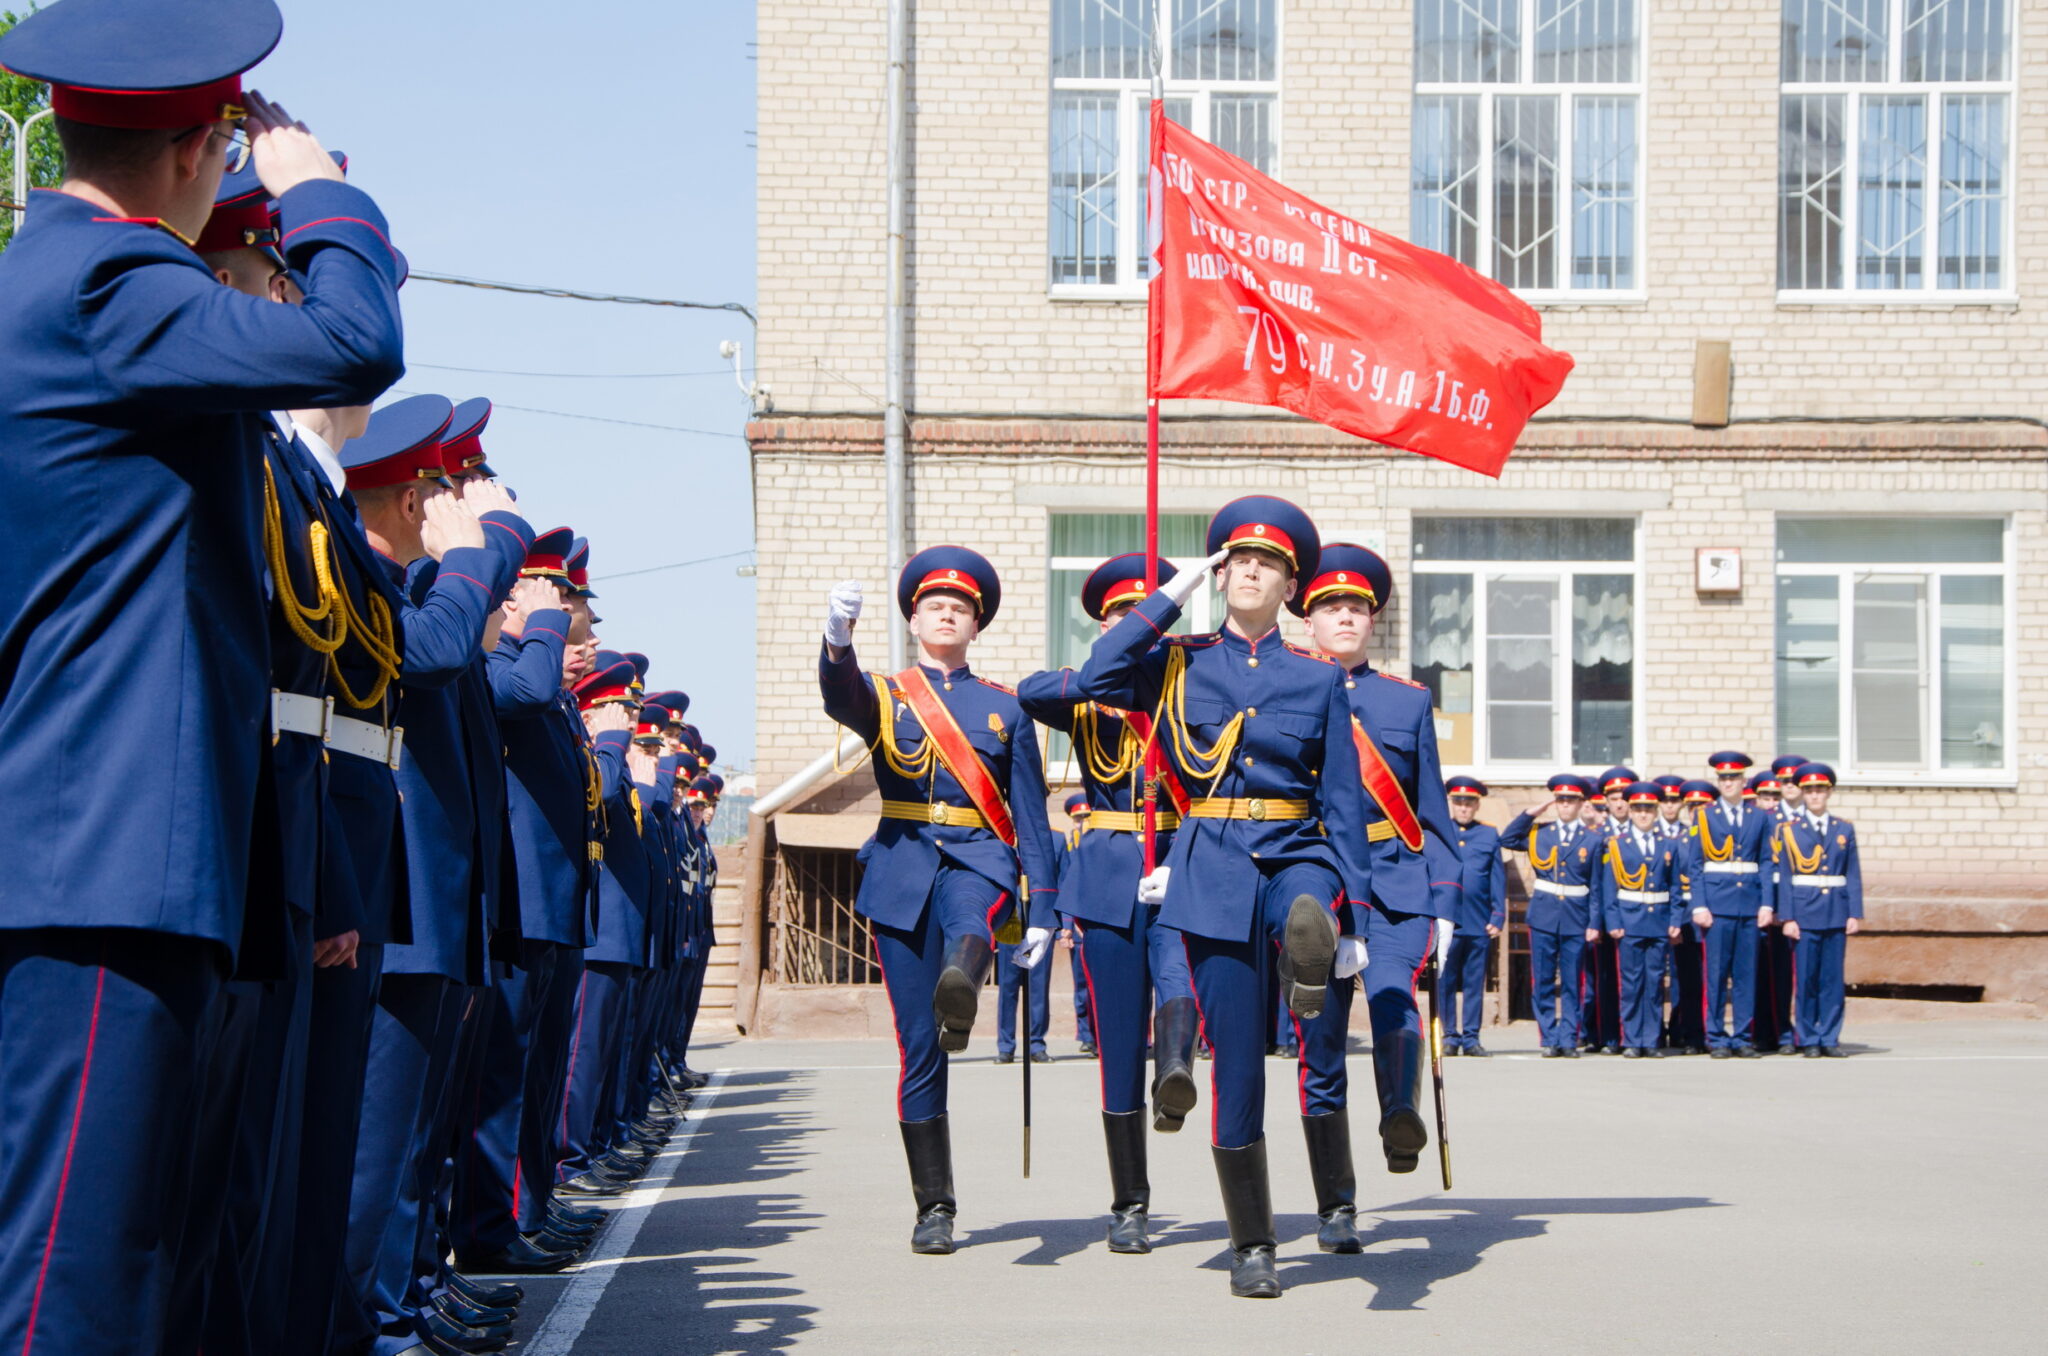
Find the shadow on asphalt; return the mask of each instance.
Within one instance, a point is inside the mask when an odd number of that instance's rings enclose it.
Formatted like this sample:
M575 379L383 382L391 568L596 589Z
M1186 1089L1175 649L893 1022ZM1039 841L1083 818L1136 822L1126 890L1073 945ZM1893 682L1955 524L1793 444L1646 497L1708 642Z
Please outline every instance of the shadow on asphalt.
M1285 1286L1340 1282L1363 1283L1375 1288L1367 1307L1373 1310L1415 1310L1437 1283L1476 1269L1495 1245L1545 1235L1550 1218L1567 1215L1648 1214L1719 1207L1719 1203L1704 1197L1492 1198L1427 1197L1368 1210L1359 1219L1366 1249L1362 1256L1317 1255L1282 1257L1278 1267ZM1014 1222L965 1235L962 1248L1035 1240L1038 1246L1017 1259L1016 1265L1048 1266L1106 1242L1107 1214L1099 1217ZM1219 1220L1182 1223L1169 1216L1153 1216L1155 1251L1184 1246L1216 1249L1203 1268L1228 1272L1227 1227ZM1319 1222L1313 1214L1276 1215L1276 1234L1284 1251L1314 1238ZM1427 1213L1437 1218L1383 1219L1403 1212Z

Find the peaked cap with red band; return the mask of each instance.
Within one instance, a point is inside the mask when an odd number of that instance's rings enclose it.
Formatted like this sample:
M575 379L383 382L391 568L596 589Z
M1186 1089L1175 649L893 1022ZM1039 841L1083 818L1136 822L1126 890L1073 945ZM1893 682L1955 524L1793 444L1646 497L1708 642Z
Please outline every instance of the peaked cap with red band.
M237 249L252 248L264 250L282 267L282 257L276 252L282 233L272 213L272 200L257 175L253 161L240 170L224 173L216 193L213 210L192 248L199 254L221 253Z
M575 540L572 528L560 527L546 532L536 537L519 572L521 577L550 579L568 583L566 564L568 554ZM444 444L444 463L446 459L446 445Z
M1681 799L1681 788L1686 779L1674 774L1666 774L1650 779L1663 789L1666 800L1675 801Z
M670 720L670 712L664 707L652 702L646 702L641 705L633 735L636 740L651 740L658 741L664 737L665 729Z
M1794 774L1794 779L1800 787L1817 786L1833 787L1837 784L1836 774L1830 765L1816 761L1810 761L1799 767Z
M566 566L569 585L582 597L592 598L597 596L589 586L589 565L590 547L587 539L578 537L574 542L566 559Z
M1091 618L1100 621L1109 610L1120 605L1141 601L1150 591L1146 583L1147 557L1142 551L1112 557L1095 568L1084 582L1081 595L1082 610ZM1176 566L1165 558L1157 558L1155 580L1162 584L1178 572Z
M1766 793L1782 793L1782 783L1777 776L1766 770L1751 778L1746 787L1746 791L1751 794Z
M1654 782L1638 780L1626 787L1625 795L1627 804L1631 806L1643 805L1656 806L1660 804L1663 798L1663 788Z
M1451 796L1461 796L1480 798L1489 794L1486 785L1475 777L1460 775L1446 779L1446 795Z
M64 0L30 15L0 38L0 69L51 85L51 106L57 117L98 126L135 130L191 128L244 116L241 75L273 51L282 34L283 18L274 0Z
M1724 750L1712 754L1707 761L1718 775L1730 775L1742 773L1754 765L1754 760L1747 755L1738 751Z
M1089 813L1091 809L1086 792L1077 791L1066 797L1063 806L1064 812L1071 817Z
M594 670L575 684L572 690L581 710L605 703L634 703L635 699L631 689L635 674L632 664L622 656L613 651L600 651Z
M351 491L424 482L447 484L441 457L441 436L448 424L454 406L443 396L418 394L373 412L364 435L346 443L339 454Z
M1617 765L1603 772L1597 780L1597 786L1602 795L1620 792L1626 794L1633 785L1642 780L1634 770L1622 765Z
M680 690L670 690L650 695L646 700L651 705L659 705L669 713L669 724L680 727L684 724L684 717L690 703L690 697Z
M1576 774L1565 773L1553 776L1547 783L1547 788L1553 796L1570 795L1587 798L1593 794L1592 785L1587 779Z
M1298 616L1304 616L1319 601L1348 594L1363 597L1373 614L1378 614L1390 599L1393 591L1393 577L1391 569L1382 557L1364 546L1346 542L1331 542L1323 546L1314 575L1287 606Z
M961 546L943 545L928 548L911 557L900 574L897 587L899 608L906 620L910 617L919 598L930 592L954 592L968 598L976 608L978 625L985 627L995 618L1001 598L1000 581L992 564L979 553Z
M486 463L481 437L492 413L492 403L488 398L478 397L465 401L455 407L448 430L444 436L444 458L450 475L479 475L493 479L496 473Z
M1699 779L1690 779L1683 782L1680 789L1683 801L1688 804L1704 804L1719 799L1719 794L1713 783Z
M1795 778L1798 771L1813 760L1800 755L1782 755L1773 759L1770 765L1770 771L1782 781Z
M647 655L636 652L625 652L623 656L635 669L634 694L639 699L644 699L646 675L651 663Z
M1263 547L1286 558L1297 579L1313 579L1318 572L1321 550L1320 537L1314 524L1305 511L1285 500L1270 496L1246 496L1225 505L1211 520L1206 539L1208 553L1243 547Z

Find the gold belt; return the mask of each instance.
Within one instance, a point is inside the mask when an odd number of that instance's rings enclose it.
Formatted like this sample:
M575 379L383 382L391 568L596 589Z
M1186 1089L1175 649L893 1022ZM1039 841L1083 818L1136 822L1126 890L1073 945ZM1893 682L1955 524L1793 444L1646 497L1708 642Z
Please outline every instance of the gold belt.
M920 803L883 800L881 811L882 818L945 826L969 828L988 828L987 822L979 812L972 808L940 803Z
M1367 831L1368 841L1375 842L1387 841L1397 837L1397 832L1390 820L1382 819L1369 824Z
M1119 812L1097 810L1090 813L1082 825L1083 832L1101 831L1143 832L1143 812ZM1180 817L1175 811L1162 808L1155 811L1155 829L1160 832L1170 831L1179 825Z
M1187 818L1251 820L1258 821L1304 820L1312 817L1312 807L1310 801L1258 798L1204 798L1193 801Z

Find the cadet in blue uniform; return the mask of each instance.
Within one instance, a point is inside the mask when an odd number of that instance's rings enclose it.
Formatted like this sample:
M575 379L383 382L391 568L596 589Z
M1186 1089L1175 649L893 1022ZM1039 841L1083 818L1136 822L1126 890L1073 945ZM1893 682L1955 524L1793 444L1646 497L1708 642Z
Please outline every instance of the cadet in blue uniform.
M268 410L369 403L402 373L397 263L375 204L346 184L316 141L239 81L278 42L282 20L271 0L161 0L153 4L71 0L30 15L0 39L0 67L49 83L67 174L59 190L35 192L0 269L9 318L0 342L0 528L9 544L0 574L12 603L0 639L0 819L11 854L0 895L0 1078L10 1090L0 1167L0 1344L21 1352L158 1352L175 1244L184 1223L201 1029L241 941L268 685L261 486ZM319 305L274 306L222 287L189 246L205 225L241 123L283 218L283 251ZM76 774L107 761L99 704L112 692L175 717L146 759L113 780ZM66 813L51 817L52 776L60 778Z
M1682 780L1679 790L1685 821L1679 824L1677 898L1682 907L1678 933L1671 948L1670 1011L1667 1028L1667 1046L1689 1055L1707 1054L1706 981L1706 960L1704 932L1692 918L1694 880L1691 873L1691 822L1718 798L1714 785L1704 780Z
M917 663L894 677L861 672L851 644L863 597L858 583L844 582L831 592L818 676L826 713L867 742L883 808L878 830L858 854L865 870L855 909L873 923L877 958L892 1007L901 1057L897 1108L917 1210L911 1248L920 1253L951 1253L955 1209L946 1100L947 1054L965 1050L998 932L1012 926L1020 907L1028 909L1024 958L1028 968L1044 958L1056 923L1057 874L1036 727L1010 690L976 676L967 668L968 647L997 614L1001 584L988 560L968 548L941 545L914 554L897 580L896 599L917 647Z
M1112 1187L1110 1250L1122 1253L1147 1253L1150 1186L1144 1124L1146 1026L1150 1015L1155 1060L1153 1129L1177 1132L1198 1098L1191 1065L1197 1018L1185 944L1179 934L1161 922L1158 902L1140 902L1137 889L1145 870L1144 822L1145 746L1153 728L1150 717L1082 699L1075 670L1032 673L1019 687L1020 702L1037 723L1069 734L1085 789L1067 800L1068 813L1079 822L1062 869L1061 908L1072 919L1100 1056L1102 1116ZM1150 592L1144 553L1115 556L1094 568L1082 586L1081 606L1103 634ZM1164 859L1187 796L1178 778L1165 769L1155 790L1154 859ZM1176 567L1159 559L1154 578L1171 578Z
M1795 979L1794 942L1783 932L1783 918L1775 916L1770 924L1759 928L1758 985L1755 1024L1755 1045L1762 1052L1796 1053L1793 1010ZM1791 781L1806 759L1781 756L1750 782L1760 805L1773 819L1772 878L1765 886L1766 897L1774 902L1784 868L1779 859L1780 840L1776 830L1791 819L1796 810L1787 806L1788 791L1797 793Z
M1719 794L1714 802L1697 810L1685 850L1685 870L1691 885L1691 920L1701 930L1706 953L1706 1020L1710 1055L1716 1058L1757 1056L1753 1038L1757 926L1770 921L1773 903L1763 890L1769 879L1773 817L1743 802L1744 774L1754 761L1739 751L1727 750L1711 755Z
M1476 777L1456 776L1445 782L1449 808L1457 836L1453 845L1459 857L1459 905L1443 975L1444 1024L1448 1034L1444 1042L1444 1054L1485 1057L1489 1054L1480 1041L1488 953L1491 940L1500 936L1506 925L1505 867L1497 828L1476 821L1481 800L1489 791Z
M1792 774L1802 793L1802 806L1778 829L1781 869L1776 908L1797 951L1797 1045L1805 1057L1843 1057L1840 1041L1845 1005L1844 961L1847 937L1859 932L1863 915L1863 889L1854 824L1828 812L1836 777L1829 765L1810 761Z
M1500 846L1508 850L1526 850L1534 872L1526 917L1529 932L1532 991L1544 1057L1576 1057L1579 1027L1581 958L1587 942L1597 935L1597 917L1590 910L1591 877L1603 839L1580 824L1579 815L1592 788L1587 780L1572 773L1552 776L1547 787L1553 799L1520 813L1501 831ZM1555 814L1554 822L1538 823L1540 815Z
M1655 832L1663 790L1653 782L1637 781L1624 792L1629 822L1610 833L1594 878L1595 905L1607 936L1617 944L1620 979L1621 1032L1624 1058L1660 1057L1659 1040L1662 1024L1662 989L1669 943L1676 938L1682 907L1675 898L1678 846Z
M1413 1172L1428 1133L1417 1103L1426 1052L1414 986L1437 935L1447 943L1454 926L1458 865L1448 845L1457 836L1445 798L1429 695L1420 684L1372 669L1367 652L1377 616L1392 596L1393 574L1380 555L1354 543L1325 543L1315 572L1288 607L1304 617L1313 648L1342 667L1365 792L1366 822L1342 827L1326 822L1328 832L1364 835L1372 861L1370 909L1358 927L1368 951L1362 974L1373 1031L1372 1049L1383 1154L1391 1172ZM1318 1194L1319 1247L1348 1254L1363 1249L1355 1226L1355 1190L1346 1105L1345 1053L1352 985L1339 965L1333 1000L1319 1017L1301 1023L1301 1099L1312 1180Z
M1088 985L1080 942L1081 932L1079 921L1064 911L1061 915L1061 938L1067 942L1076 1026L1078 1052L1085 1057L1096 1057L1098 1053L1088 995ZM1090 811L1086 792L1075 792L1067 798L1063 807L1073 824L1062 841L1060 854L1062 877L1083 832Z
M1604 932L1586 947L1582 957L1583 986L1581 1047L1619 1056L1622 1051L1620 1004L1620 959L1618 943ZM1636 772L1623 764L1603 771L1594 783L1606 815L1599 828L1606 837L1627 829L1630 817L1626 794L1640 779Z
M1313 1020L1330 1003L1345 903L1369 899L1373 865L1362 826L1369 822L1342 668L1280 638L1279 609L1317 572L1320 538L1306 514L1285 500L1253 495L1225 506L1208 525L1209 560L1178 574L1099 636L1078 679L1078 695L1126 711L1157 711L1159 743L1192 800L1161 868L1148 877L1141 900L1163 899L1160 921L1184 934L1203 1023L1212 1047L1212 1147L1233 1248L1231 1292L1244 1297L1279 1295L1264 1129L1265 971L1275 945L1286 999L1297 1017ZM1221 631L1198 636L1169 636L1181 608L1215 569L1229 616Z

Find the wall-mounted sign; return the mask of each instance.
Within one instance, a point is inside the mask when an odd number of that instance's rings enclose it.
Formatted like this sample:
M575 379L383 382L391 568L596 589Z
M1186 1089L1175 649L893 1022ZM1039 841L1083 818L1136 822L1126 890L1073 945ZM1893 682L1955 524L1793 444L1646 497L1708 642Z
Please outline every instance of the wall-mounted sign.
M1695 585L1697 593L1703 596L1734 596L1741 592L1741 554L1739 548L1701 547L1696 549L1695 568Z

